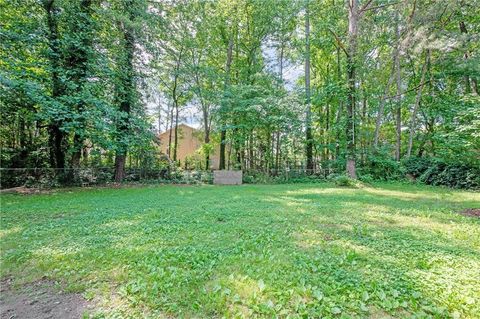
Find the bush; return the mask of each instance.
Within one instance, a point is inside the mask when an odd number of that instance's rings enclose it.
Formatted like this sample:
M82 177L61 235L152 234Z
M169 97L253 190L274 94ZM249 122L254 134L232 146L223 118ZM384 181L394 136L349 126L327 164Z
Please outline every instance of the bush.
M480 189L480 168L462 163L454 162L449 162L436 158L432 158L410 157L402 162L406 173L409 174L415 178L420 182L430 185L448 186L453 188L474 189Z
M357 186L357 181L349 177L344 175L339 175L341 176L337 176L334 180L335 185L337 186L348 187L353 187Z
M437 159L424 157L410 157L405 159L401 161L401 163L405 171L405 173L410 175L415 178L417 178L421 176L425 171L431 167L433 163L437 161Z
M369 184L373 182L375 181L373 180L375 180L371 174L364 174L360 176L359 175L359 180L362 182Z
M368 155L367 160L365 165L359 169L359 176L369 176L373 180L399 180L404 178L405 173L402 167L399 162L395 161L387 151L380 151L377 153Z

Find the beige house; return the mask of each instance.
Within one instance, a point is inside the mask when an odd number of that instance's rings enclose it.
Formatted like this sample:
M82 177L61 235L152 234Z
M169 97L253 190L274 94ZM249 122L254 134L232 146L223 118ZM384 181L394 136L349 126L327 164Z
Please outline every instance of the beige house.
M203 143L202 132L185 124L180 124L178 127L177 159L182 167L185 167L185 164L189 162L192 163L196 161L204 163L204 159L199 151ZM173 160L174 145L175 137L175 128L173 128L164 132L159 135L160 145L160 151L171 159ZM218 149L215 149L214 154L210 154L210 169L218 169L219 164ZM169 148L170 134L171 130L171 144Z

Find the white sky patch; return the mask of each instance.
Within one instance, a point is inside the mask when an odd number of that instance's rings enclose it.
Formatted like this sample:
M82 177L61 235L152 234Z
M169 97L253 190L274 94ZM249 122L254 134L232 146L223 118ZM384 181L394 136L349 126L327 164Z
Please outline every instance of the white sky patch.
M167 98L158 90L159 84L155 77L154 72L148 81L149 83L147 90L149 91L148 97L145 98L147 112L151 119L153 127L157 131L163 132L167 130L168 104L172 102ZM192 101L180 107L179 120L179 124L183 123L198 129L202 127L202 114L194 98ZM285 87L288 91L292 91L298 81L304 75L304 68L303 64L295 63L286 59L283 62L283 78ZM265 62L267 72L275 74L278 76L280 71L279 58L273 43L269 41L262 45L261 49ZM159 105L161 109L159 113Z
M303 76L304 70L303 65L284 59L283 64L283 80L285 84L285 88L290 91L295 87L295 85L300 77ZM275 74L279 77L280 69L280 65L279 56L276 49L271 41L268 41L262 45L262 56L264 57L266 66L268 71Z

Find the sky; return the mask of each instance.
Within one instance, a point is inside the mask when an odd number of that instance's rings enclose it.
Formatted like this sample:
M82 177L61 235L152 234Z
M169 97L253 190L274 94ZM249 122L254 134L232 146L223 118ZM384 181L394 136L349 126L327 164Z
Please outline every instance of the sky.
M181 108L179 124L183 123L198 129L201 128L202 124L201 113L197 105L193 103L189 103ZM304 73L304 65L284 61L283 79L287 90L292 90L298 80ZM166 109L167 101L165 98L159 97L159 92L152 92L152 96L147 103L147 112L152 118L154 129L158 131L158 107L159 103L163 104L163 108ZM268 71L272 73L279 73L279 68L278 57L274 47L265 43L262 47L262 54L265 60ZM166 129L166 122L162 119L166 119L167 115L165 110L161 113L161 127L160 132L164 132Z

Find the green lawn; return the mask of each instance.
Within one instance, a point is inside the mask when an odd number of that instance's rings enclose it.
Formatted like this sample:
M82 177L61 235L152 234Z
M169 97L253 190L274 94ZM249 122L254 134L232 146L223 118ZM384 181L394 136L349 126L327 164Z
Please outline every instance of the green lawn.
M241 317L351 317L480 318L480 219L455 213L466 208L480 208L480 194L431 187L395 184L384 184L356 189L337 188L330 184L303 184L295 185L193 186L157 186L115 189L78 189L39 195L1 195L1 277L12 276L18 285L45 277L61 281L67 291L79 291L96 305L98 317L178 317L182 318Z

